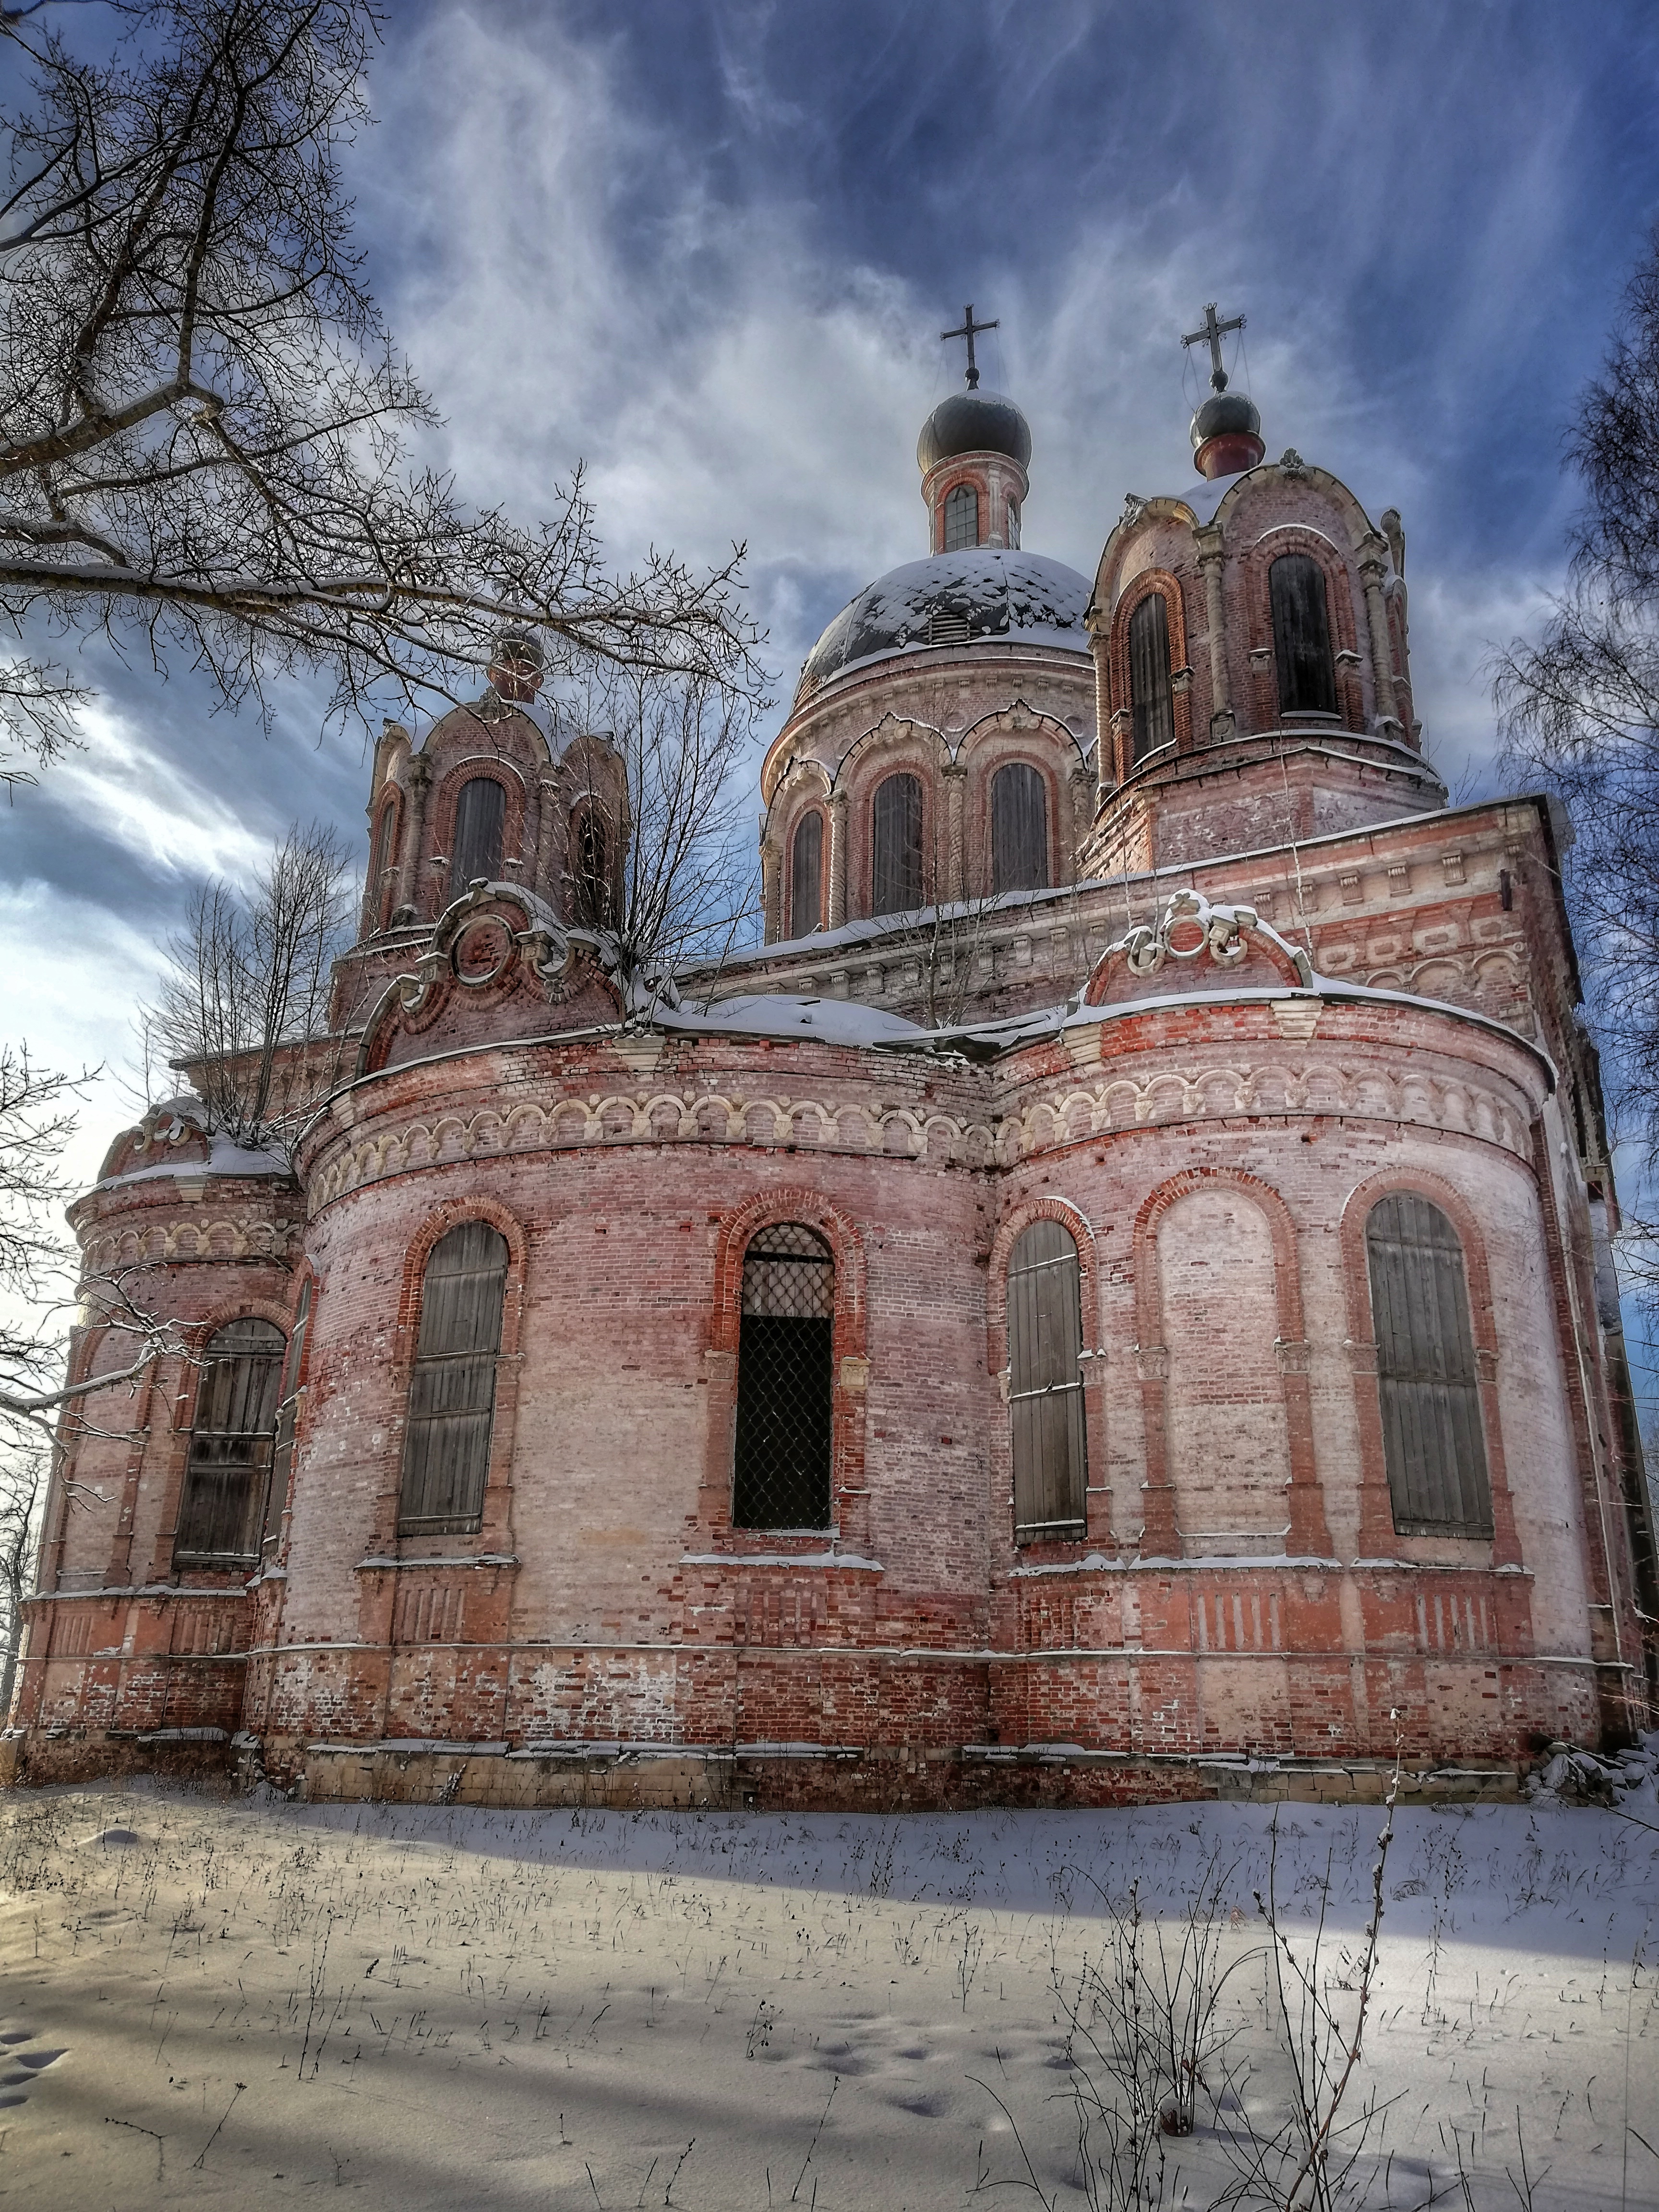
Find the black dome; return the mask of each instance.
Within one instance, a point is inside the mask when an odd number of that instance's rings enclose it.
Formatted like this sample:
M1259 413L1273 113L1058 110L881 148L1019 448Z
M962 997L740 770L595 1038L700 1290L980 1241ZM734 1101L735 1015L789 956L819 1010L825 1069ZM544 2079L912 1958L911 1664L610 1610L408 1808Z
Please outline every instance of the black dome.
M1251 400L1242 393L1225 392L1211 396L1199 407L1193 418L1189 437L1194 452L1213 437L1227 434L1245 434L1259 437L1261 425L1260 413Z
M943 460L972 452L995 452L1012 459L1024 469L1030 462L1032 440L1027 421L1015 403L1000 393L975 390L953 393L935 408L924 424L918 441L917 459L924 473Z

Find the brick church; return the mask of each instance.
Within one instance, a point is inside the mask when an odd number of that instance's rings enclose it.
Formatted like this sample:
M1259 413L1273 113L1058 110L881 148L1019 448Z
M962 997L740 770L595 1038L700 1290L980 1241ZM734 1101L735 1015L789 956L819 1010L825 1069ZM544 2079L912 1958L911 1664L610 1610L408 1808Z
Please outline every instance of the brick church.
M861 591L814 647L761 772L764 942L642 1000L619 982L606 892L629 825L606 741L562 737L541 702L534 641L505 641L484 697L412 738L391 725L374 759L362 934L337 971L342 1077L287 1162L231 1146L185 1097L120 1136L70 1217L92 1270L136 1263L193 1349L104 1401L58 1456L7 1760L40 1782L136 1765L234 1767L315 1797L861 1807L1113 1802L1249 1789L1374 1795L1397 1740L1422 1790L1501 1793L1550 1739L1620 1742L1656 1721L1654 1552L1608 1245L1616 1206L1559 872L1567 823L1537 795L1450 806L1413 708L1402 527L1292 450L1269 462L1255 406L1227 386L1211 311L1212 375L1185 489L1125 499L1091 578L1025 549L1030 428L970 372L921 432L926 554ZM76 1340L77 1378L119 1360L97 1329Z

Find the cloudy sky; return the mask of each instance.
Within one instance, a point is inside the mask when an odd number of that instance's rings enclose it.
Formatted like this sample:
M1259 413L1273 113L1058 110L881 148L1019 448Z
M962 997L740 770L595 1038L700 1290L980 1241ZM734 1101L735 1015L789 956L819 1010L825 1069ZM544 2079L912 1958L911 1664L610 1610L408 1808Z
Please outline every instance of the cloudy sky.
M1270 452L1291 444L1346 478L1372 513L1395 503L1408 531L1417 694L1431 750L1458 796L1492 787L1484 653L1531 620L1557 578L1572 489L1559 465L1562 430L1659 205L1659 16L1642 6L1391 4L1091 4L1089 0L395 0L372 91L380 123L351 157L363 245L387 317L447 421L431 448L472 495L535 519L575 458L586 460L607 544L621 562L654 542L702 561L746 543L754 605L783 692L817 631L863 581L926 549L913 448L921 418L960 372L937 335L969 299L1001 327L985 346L986 381L1017 396L1035 433L1027 545L1090 569L1124 495L1182 486L1193 386L1177 340L1211 298L1249 318L1237 377L1261 406ZM210 714L197 686L88 655L99 692L82 753L0 811L0 1028L58 1064L127 1061L131 1013L196 879L252 866L291 817L321 814L362 835L367 761L359 732L318 738L319 700L294 692L272 736ZM91 1165L123 1108L112 1073L82 1148Z

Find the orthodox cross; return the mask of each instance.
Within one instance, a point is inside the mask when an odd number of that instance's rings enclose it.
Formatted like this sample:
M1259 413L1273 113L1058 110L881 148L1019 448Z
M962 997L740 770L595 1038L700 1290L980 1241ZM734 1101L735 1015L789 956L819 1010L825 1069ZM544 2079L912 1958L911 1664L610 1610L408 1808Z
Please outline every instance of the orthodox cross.
M1245 318L1242 315L1225 320L1218 320L1216 303L1207 303L1204 310L1205 324L1200 331L1183 336L1182 342L1184 348L1207 342L1212 359L1211 385L1215 392L1222 392L1227 388L1228 378L1222 364L1220 341L1224 335L1244 328Z
M965 337L967 343L966 385L969 391L976 389L979 383L979 372L975 362L975 341L976 334L1000 327L1000 319L975 324L972 302L964 308L964 324L957 329L941 333L941 341L947 341L958 337Z

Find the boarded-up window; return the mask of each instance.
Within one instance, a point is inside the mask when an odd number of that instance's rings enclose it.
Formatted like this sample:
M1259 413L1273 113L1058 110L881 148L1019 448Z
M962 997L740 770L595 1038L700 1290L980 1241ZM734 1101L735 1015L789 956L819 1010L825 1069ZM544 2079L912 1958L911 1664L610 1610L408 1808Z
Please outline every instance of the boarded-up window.
M595 930L610 927L612 919L612 896L610 878L608 842L605 820L597 809L590 805L581 809L574 819L572 838L573 888L573 919L579 924Z
M475 1219L449 1231L434 1248L425 1268L416 1352L410 1388L399 1526L404 1534L462 1532L477 1528L480 1520L489 1456L507 1255L506 1240L489 1224Z
M463 785L458 796L448 884L453 895L459 896L474 880L497 881L501 873L505 794L501 785L490 777L474 777Z
M913 910L922 904L922 804L921 783L915 775L901 772L888 777L878 787L872 804L872 913L878 915Z
M177 1562L230 1565L251 1561L257 1556L270 1480L285 1339L282 1331L266 1321L250 1318L230 1322L213 1334L205 1349L174 1551Z
M1011 1256L1007 1283L1009 1392L1013 1467L1015 1540L1029 1541L1082 1534L1085 1526L1085 1445L1081 1360L1082 1340L1079 1261L1076 1243L1061 1223L1045 1219L1033 1224L1018 1237Z
M1309 555L1294 553L1281 556L1271 565L1269 578L1273 640L1281 712L1322 712L1334 714L1337 710L1334 669L1330 638L1325 575L1319 563Z
M396 801L388 800L383 806L375 827L365 901L365 927L374 931L382 926L392 860L392 836L397 813Z
M1028 763L1014 763L1000 769L993 779L991 794L993 880L995 892L1046 888L1048 883L1046 790L1042 775Z
M979 544L979 495L974 487L966 483L955 486L946 497L944 514L944 550L947 552L975 547Z
M1401 1533L1490 1536L1492 1524L1478 1379L1462 1250L1452 1223L1440 1209L1418 1193L1397 1192L1380 1200L1368 1218L1366 1238L1385 1453L1395 1528Z
M1175 739L1166 605L1161 592L1152 591L1135 609L1130 618L1128 638L1133 734L1133 761L1137 763Z
M742 1284L732 1514L736 1527L818 1531L830 1524L831 1402L835 1287L833 1255L822 1236L801 1224L780 1224L758 1231L745 1252Z
M313 1284L308 1276L302 1285L299 1305L283 1368L276 1430L273 1469L264 1522L264 1538L268 1545L280 1536L282 1517L288 1505L302 1370L313 1300Z
M814 933L822 926L821 891L823 818L816 810L804 817L797 828L793 842L789 934L798 938Z

